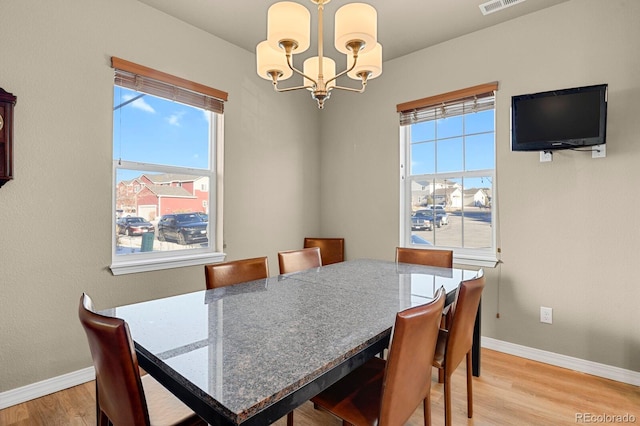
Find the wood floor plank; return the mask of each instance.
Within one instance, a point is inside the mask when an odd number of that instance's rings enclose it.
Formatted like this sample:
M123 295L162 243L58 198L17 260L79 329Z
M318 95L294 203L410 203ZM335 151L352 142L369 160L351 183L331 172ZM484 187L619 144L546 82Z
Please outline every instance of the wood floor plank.
M452 378L453 424L478 426L491 425L526 425L536 426L581 424L576 419L577 414L634 416L635 421L629 424L640 424L640 387L633 386L517 357L482 348L482 376L473 379L474 415L472 419L467 419L466 404L466 376L464 364L457 369ZM94 381L1 410L0 411L0 426L95 425L95 386ZM301 426L340 426L342 421L323 411L314 409L312 403L306 403L295 411L295 424ZM444 408L443 385L437 382L437 374L435 369L432 376L432 425L444 425ZM422 407L419 407L408 422L409 426L422 426ZM286 426L286 417L276 421L275 426Z

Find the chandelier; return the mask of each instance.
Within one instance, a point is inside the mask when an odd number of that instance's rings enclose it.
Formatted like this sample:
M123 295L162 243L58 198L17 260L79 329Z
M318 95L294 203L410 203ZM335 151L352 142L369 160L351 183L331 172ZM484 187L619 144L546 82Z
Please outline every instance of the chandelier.
M347 68L336 75L336 62L323 54L323 8L331 0L309 0L318 6L318 39L317 56L304 60L302 72L294 67L292 55L306 51L310 45L310 12L306 7L294 2L284 1L273 4L268 11L267 39L256 46L257 72L259 76L272 82L275 91L282 92L304 89L311 91L312 98L316 100L319 108L322 109L332 90L337 89L359 93L364 92L368 80L378 77L382 72L382 47L377 41L377 11L371 6L364 3L353 3L342 6L337 11L335 17L335 47L339 52L347 55ZM295 73L303 77L303 85L294 87L279 88L278 83L291 77ZM361 88L342 87L336 84L337 79L345 74L350 78L361 81Z

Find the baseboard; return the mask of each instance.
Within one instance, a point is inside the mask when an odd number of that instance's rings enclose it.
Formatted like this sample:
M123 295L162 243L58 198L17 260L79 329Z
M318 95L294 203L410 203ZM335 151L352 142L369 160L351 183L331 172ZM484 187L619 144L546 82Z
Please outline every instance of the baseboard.
M502 341L487 337L481 337L481 346L490 349L516 356L528 359L601 377L637 386L640 386L640 372L629 370L559 354Z
M59 376L0 393L0 409L2 409L59 391L88 382L95 379L95 372L94 367L90 367Z

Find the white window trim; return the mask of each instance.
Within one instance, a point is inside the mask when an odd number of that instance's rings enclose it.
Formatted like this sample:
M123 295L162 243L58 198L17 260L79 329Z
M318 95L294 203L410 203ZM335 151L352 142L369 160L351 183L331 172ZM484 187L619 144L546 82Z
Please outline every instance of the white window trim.
M224 261L226 254L222 252L223 240L222 229L223 195L224 127L223 115L218 113L212 113L214 118L211 123L215 137L214 149L210 149L210 161L213 166L210 170L194 169L179 167L147 165L139 163L114 160L112 174L113 178L112 187L112 260L110 268L113 275L119 275L168 269L189 266L193 266ZM138 253L134 256L128 256L116 255L116 230L115 219L116 197L116 170L118 166L129 167L136 170L170 172L182 172L186 171L196 174L209 176L210 187L209 204L215 199L215 212L210 211L209 218L210 228L215 227L215 234L214 241L209 240L209 248L166 252ZM212 181L216 185L211 185Z
M428 250L430 250L422 245L411 244L411 228L406 225L407 210L408 204L407 200L411 200L410 187L407 183L407 179L410 179L410 171L408 170L409 158L409 154L406 143L410 126L399 126L400 164L400 174L399 178L400 186L399 232L400 237L399 242L402 247L418 248ZM461 248L454 248L454 255L453 260L454 264L493 268L498 264L497 252L489 253L485 255L478 250L474 250ZM494 204L492 218L492 239L497 246L497 211L498 207L497 198L497 188L496 171L494 167L493 176L493 200ZM434 248L443 248L434 245ZM498 247L493 247L496 251Z

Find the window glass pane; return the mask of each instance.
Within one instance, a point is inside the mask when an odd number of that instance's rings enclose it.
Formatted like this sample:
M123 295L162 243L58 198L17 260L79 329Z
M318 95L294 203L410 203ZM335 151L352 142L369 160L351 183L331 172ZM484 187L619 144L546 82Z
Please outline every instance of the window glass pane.
M465 166L466 170L486 170L495 168L494 138L494 133L485 133L465 137Z
M437 121L437 138L439 139L460 136L463 134L463 118L462 114L457 116L439 119Z
M437 173L458 172L463 170L463 138L452 138L454 139L437 140Z
M415 124L411 126L411 143L425 141L430 141L435 139L435 123L433 120Z
M411 243L424 246L433 245L456 247L460 247L462 239L461 235L461 221L459 217L455 221L455 226L451 226L453 214L457 210L451 206L457 193L461 193L460 179L437 179L433 180L421 179L412 180Z
M149 172L127 169L116 169L116 255L123 255L144 252L153 252L205 248L209 246L208 206L209 192L209 177L187 174Z
M411 166L410 175L417 175L431 173L435 173L435 142L423 143L411 144Z
M432 246L455 250L459 259L469 255L482 257L495 255L492 206L493 188L493 177L495 173L495 109L477 112L458 110L462 114L411 125L411 131L403 133L410 136L404 141L411 157L410 174L405 182L410 199L405 201L404 235L410 238L406 245L425 248Z
M474 113L466 114L464 117L465 134L470 134L486 132L493 132L494 126L494 109Z
M492 177L481 177L479 178L466 178L464 181L464 195L462 213L462 218L464 229L464 248L490 248L492 245L492 211L491 207L492 201Z
M209 168L209 137L212 113L208 111L117 86L114 86L114 131L113 135L114 159L118 159L146 163L205 169Z
M442 247L461 247L463 231L460 216L461 185L462 179L458 178L450 178L446 179L442 179L435 192L435 199L436 203L433 208L436 221L436 228L434 229L433 244Z

